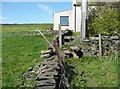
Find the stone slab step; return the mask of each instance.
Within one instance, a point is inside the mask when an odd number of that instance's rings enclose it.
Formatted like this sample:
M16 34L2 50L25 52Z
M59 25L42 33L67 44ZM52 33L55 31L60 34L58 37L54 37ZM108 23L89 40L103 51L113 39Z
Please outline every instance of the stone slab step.
M80 36L65 36L64 39L73 39L80 38Z
M67 50L67 48L63 48L63 50Z
M80 50L80 48L76 46L70 46L70 49L74 51L76 50Z
M72 53L68 50L64 50L64 54L70 54Z

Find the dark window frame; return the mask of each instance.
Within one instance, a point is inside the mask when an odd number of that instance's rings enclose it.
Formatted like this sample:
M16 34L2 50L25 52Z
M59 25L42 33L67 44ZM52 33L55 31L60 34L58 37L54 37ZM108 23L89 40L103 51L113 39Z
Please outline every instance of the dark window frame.
M60 22L61 26L69 26L69 16L60 16ZM61 23L61 18L63 17L68 17L68 24L64 25Z

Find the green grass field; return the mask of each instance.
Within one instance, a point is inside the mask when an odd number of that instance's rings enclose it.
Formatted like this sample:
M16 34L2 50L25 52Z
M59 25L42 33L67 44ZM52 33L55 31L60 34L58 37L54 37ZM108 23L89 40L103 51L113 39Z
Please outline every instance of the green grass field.
M43 28L42 31L48 33L44 28L52 27L52 25L47 25L43 24L45 25L15 25L3 26L2 29L2 73L2 86L5 87L14 87L21 84L22 80L21 77L24 72L28 71L28 68L37 64L40 63L40 51L43 50L47 49L48 44L46 42L43 38L43 37L35 35L24 35L30 33L35 33L36 27ZM66 65L66 68L68 75L70 85L75 89L77 88L78 89L83 86L96 87L94 86L103 87L117 87L118 83L118 64L117 57L113 55L110 57L105 58L103 57L99 58L93 57L87 57L85 56L82 58L80 60L71 58L72 59L65 59L68 65ZM53 35L46 35L46 37L50 40L48 41L52 41L53 37ZM79 33L75 33L74 35L80 35Z
M46 42L43 38L43 37L35 35L24 35L27 33L35 33L35 31L37 27L41 28L48 27L52 27L52 25L14 25L12 26L3 26L2 29L2 59L3 57L2 64L2 86L5 87L14 87L20 84L21 84L22 80L21 79L22 73L26 72L30 66L33 66L40 62L40 51L43 50L47 49L48 44ZM51 36L47 37L50 41L54 38L53 37L51 34Z

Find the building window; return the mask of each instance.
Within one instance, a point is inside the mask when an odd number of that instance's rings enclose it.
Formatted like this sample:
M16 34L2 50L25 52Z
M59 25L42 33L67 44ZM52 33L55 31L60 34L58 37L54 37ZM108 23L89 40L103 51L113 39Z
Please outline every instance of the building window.
M69 26L69 16L60 16L60 22L61 26Z

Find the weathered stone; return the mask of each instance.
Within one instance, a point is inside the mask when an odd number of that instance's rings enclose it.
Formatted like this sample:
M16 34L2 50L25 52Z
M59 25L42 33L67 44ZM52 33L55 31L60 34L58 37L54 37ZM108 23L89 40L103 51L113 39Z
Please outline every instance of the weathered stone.
M49 80L45 80L37 81L36 87L37 86L49 86L53 85L53 87L56 83L54 79L47 79Z
M47 54L53 52L50 50L43 50L42 49L41 54Z
M92 51L91 55L92 54L93 55L97 55L97 52L96 51Z
M83 52L80 50L76 50L78 51L74 51L76 55L77 55L79 59L83 56Z
M72 53L68 50L64 50L64 54L67 54L65 55L70 54Z
M31 71L33 70L33 67L29 67L28 70Z
M48 72L52 71L50 72L55 71L56 66L54 66L48 69L45 69L41 71L43 73Z
M65 36L64 39L69 39L69 40L73 38L70 36Z
M109 37L113 40L119 40L119 37L117 36L116 36Z
M65 42L65 45L72 46L76 46L78 44L79 46L80 42Z
M36 89L55 89L55 85L53 86L54 85L50 86L46 86L36 87Z
M64 35L67 36L71 36L73 34L72 30L66 29L65 28Z
M70 49L74 51L75 50L80 50L80 48L76 46L70 46Z
M72 51L73 58L78 59L79 59L79 58L74 51L73 53Z
M44 65L40 67L40 70L48 69L53 65L44 64L46 65L42 64Z
M90 40L88 39L86 39L82 41L86 42L90 42Z
M34 69L33 71L30 72L35 73Z
M45 70L51 68L55 68L59 67L57 62L53 63L55 62L49 63L51 62L43 64L42 65L39 69L40 70Z
M50 54L43 54L45 55L41 55L40 58L49 58L50 56Z
M72 40L78 38L80 38L80 36L65 36L64 39L67 39Z
M99 40L99 38L97 37L89 37L90 40Z
M50 61L44 61L40 64L45 65L57 65L59 63L54 61L56 60L52 60Z
M80 50L82 51L84 55L92 55L90 54L92 53L87 50Z
M52 73L52 74L45 75L48 73L43 73L45 74L38 75L36 78L36 80L40 81L43 80L47 80L52 78L53 79L55 78L53 77L57 75L57 73L55 74Z
M51 75L47 76L43 74L38 76L37 75L36 80L41 81L42 80L46 80L52 78L54 79L54 75Z
M63 50L67 50L67 48L63 48Z
M91 46L91 50L96 50L98 48L95 46L98 46L94 44Z
M82 44L82 49L85 50L89 50L90 48L88 44L84 44L83 46Z
M53 75L51 76L56 75L59 73L57 71L53 71L51 72L52 71L45 73L47 74L42 73L46 76Z
M46 61L50 61L54 59L54 56L52 56L46 59L44 60Z

